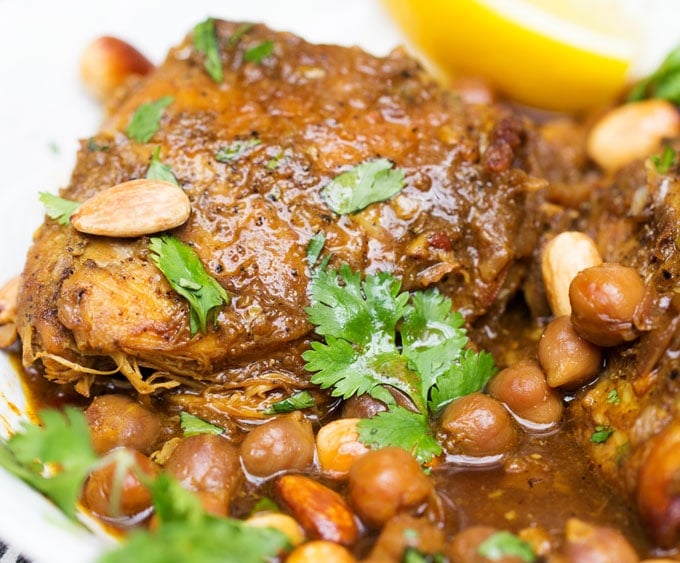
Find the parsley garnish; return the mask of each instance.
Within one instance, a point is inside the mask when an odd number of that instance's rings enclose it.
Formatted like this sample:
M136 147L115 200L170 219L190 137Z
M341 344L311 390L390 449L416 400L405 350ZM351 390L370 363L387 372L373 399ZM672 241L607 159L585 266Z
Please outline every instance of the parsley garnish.
M219 49L219 42L215 25L215 19L209 18L194 27L193 34L193 41L195 50L205 55L204 64L204 68L211 78L217 83L221 83L224 77L223 72Z
M153 153L146 175L146 179L153 179L165 181L173 184L179 187L179 184L170 166L162 162L159 157L160 153L160 146L157 146Z
M462 394L480 390L496 370L489 354L463 351L468 342L461 315L451 309L451 301L432 289L411 294L400 292L401 282L387 272L368 275L362 282L360 273L353 272L349 266L343 264L338 271L318 269L312 277L310 287L311 306L307 310L311 324L315 325L317 334L325 338L325 342L313 342L310 349L303 354L307 370L313 372L312 382L332 391L331 395L345 398L366 393L388 405L389 410L359 424L360 438L371 446L397 445L410 451L422 462L426 462L442 451L428 424L428 415ZM408 396L417 410L413 412L397 406L386 386L392 386Z
M331 209L338 214L344 214L353 213L361 210L373 203L386 200L401 191L405 185L404 172L399 169L393 169L393 163L385 158L361 163L352 169L342 173L321 189L321 195Z
M20 431L9 438L6 443L0 442L0 465L10 472L50 498L70 519L75 519L77 503L83 483L98 459L92 447L88 426L84 416L77 408L67 407L63 413L55 410L45 410L40 413L42 426L24 422ZM54 471L47 469L54 466L58 469Z
M149 141L159 129L161 117L166 107L170 105L175 99L171 96L165 96L153 102L145 103L139 106L133 115L126 131L127 136L134 141L144 143Z
M666 145L661 155L653 155L651 158L656 170L660 174L667 174L677 162L677 153L670 145Z
M209 275L203 266L197 253L188 245L169 235L151 238L149 247L151 251L152 260L165 276L172 288L189 302L190 308L190 327L192 336L199 330L205 334L207 327L207 319L216 308L228 303L229 299L227 292L214 278Z
M597 425L594 432L592 433L590 438L591 442L599 444L606 442L609 438L615 431L610 427L602 425Z
M621 401L617 390L613 389L608 392L607 397L607 403L610 404L620 404Z
M224 434L224 429L218 426L212 424L192 414L182 411L180 414L180 426L185 437L200 434L212 434L219 435Z
M630 92L628 96L628 101L638 101L647 98L657 98L666 99L676 104L680 103L680 45L670 52L658 68L649 76L638 83Z
M39 192L39 198L40 200L46 208L46 214L51 218L57 221L60 225L69 225L71 216L80 205L80 202L78 202L66 199L47 192Z
M220 149L215 154L215 159L219 162L225 163L236 160L244 154L250 149L262 143L259 139L251 139L247 141L235 141L228 146Z
M284 152L282 151L276 155L266 162L268 163L265 164L265 168L269 170L274 170L278 168L284 156Z
M273 54L275 45L273 41L268 40L246 50L243 55L243 60L247 62L252 62L257 64L261 64L263 60Z
M479 545L477 551L478 554L491 560L498 560L511 557L515 557L525 562L530 563L537 559L530 544L511 533L506 531L495 532Z
M301 410L315 406L315 401L312 395L307 391L301 391L289 397L288 398L273 404L268 412L271 414L279 414L291 412L297 410Z

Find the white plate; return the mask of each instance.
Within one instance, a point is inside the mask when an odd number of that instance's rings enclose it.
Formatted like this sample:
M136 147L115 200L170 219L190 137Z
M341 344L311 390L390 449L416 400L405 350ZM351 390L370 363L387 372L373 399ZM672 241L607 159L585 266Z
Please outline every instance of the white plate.
M59 187L67 184L80 138L87 138L96 131L100 117L99 107L85 93L78 79L78 60L83 47L94 37L106 34L119 36L131 42L155 62L161 62L169 47L180 41L193 25L209 15L234 20L264 22L277 29L293 31L312 41L348 45L357 44L377 54L384 54L402 41L401 36L388 19L376 0L198 0L175 2L164 0L62 0L53 2L44 0L0 0L0 225L0 240L4 241L0 258L0 284L20 272L32 233L43 219L43 209L38 200L38 191L56 192ZM0 470L0 538L38 562L92 562L108 543L69 523L50 503L18 481ZM14 403L22 412L25 407L20 383L4 355L0 354L0 436L6 434L8 428L16 428L20 419L6 403ZM649 14L662 13L652 47L642 66L648 69L676 39L669 34L678 20L676 0L660 0L654 10L649 3Z

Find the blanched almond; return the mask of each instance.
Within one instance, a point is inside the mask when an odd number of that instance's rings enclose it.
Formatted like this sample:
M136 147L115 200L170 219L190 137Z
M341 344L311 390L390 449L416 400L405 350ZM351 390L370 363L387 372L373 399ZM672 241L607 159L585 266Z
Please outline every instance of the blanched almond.
M140 179L125 182L103 190L81 204L71 217L71 224L78 231L90 234L114 237L135 237L160 232L180 226L189 218L191 207L188 196L179 188L171 183L159 180Z
M614 171L637 159L647 157L658 151L663 139L677 136L680 132L680 115L674 105L666 100L651 99L621 105L610 111L597 121L589 133L586 145L587 154L605 170Z
M85 49L82 55L80 65L81 76L86 87L95 97L102 101L110 98L115 90L125 82L127 78L134 75L143 76L149 73L155 66L141 53L128 43L117 38L108 36L103 36L92 41Z
M277 480L275 486L277 493L298 522L310 537L327 540L346 545L352 544L358 536L358 529L354 514L347 504L340 495L331 489L312 479L301 475L284 475Z
M602 258L593 240L587 234L576 231L567 231L559 234L547 244L543 252L541 266L543 280L547 298L551 309L555 317L571 314L571 307L569 297L569 286L576 275L582 270L602 263Z
M250 526L262 528L273 528L283 533L288 539L292 546L296 546L302 543L305 539L303 531L299 524L289 515L277 512L265 512L255 514L250 517L244 522Z

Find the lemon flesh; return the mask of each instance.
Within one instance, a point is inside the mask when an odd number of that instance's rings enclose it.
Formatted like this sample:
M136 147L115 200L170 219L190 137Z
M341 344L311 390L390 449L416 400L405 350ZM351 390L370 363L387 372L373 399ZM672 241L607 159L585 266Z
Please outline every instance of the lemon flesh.
M576 112L589 109L612 101L626 84L628 73L636 54L637 44L635 32L625 17L614 9L612 1L595 2L560 0L383 0L406 35L437 69L447 76L480 76L486 79L504 96L526 105L549 110Z

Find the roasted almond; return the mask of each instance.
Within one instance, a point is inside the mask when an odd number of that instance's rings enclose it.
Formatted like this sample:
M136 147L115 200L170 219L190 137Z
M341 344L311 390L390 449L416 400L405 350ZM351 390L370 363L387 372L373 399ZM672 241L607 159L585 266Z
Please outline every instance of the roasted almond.
M115 90L123 84L131 76L144 76L153 70L154 66L146 57L130 44L115 37L103 36L92 41L85 49L81 57L80 70L83 83L92 94L101 101L105 101L112 96Z
M347 545L353 544L358 535L358 529L354 513L339 494L322 484L307 477L299 475L284 475L277 480L275 487L278 494L289 510L305 531L308 536Z
M190 199L181 189L171 183L159 180L140 179L122 183L103 190L81 204L71 217L71 223L74 228L82 233L114 237L135 237L160 232L180 226L187 221L191 211Z

